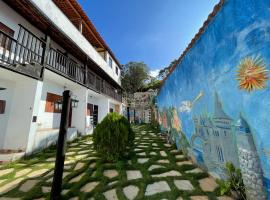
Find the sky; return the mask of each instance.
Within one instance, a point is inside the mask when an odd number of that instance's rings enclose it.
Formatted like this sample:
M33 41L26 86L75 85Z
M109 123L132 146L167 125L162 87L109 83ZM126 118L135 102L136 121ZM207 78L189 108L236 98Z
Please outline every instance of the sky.
M171 61L178 58L202 25L212 11L214 6L220 0L79 0L79 2L93 23L100 34L115 54L121 64L125 64L131 61L143 62L147 64L152 75L155 76L159 70L169 65Z

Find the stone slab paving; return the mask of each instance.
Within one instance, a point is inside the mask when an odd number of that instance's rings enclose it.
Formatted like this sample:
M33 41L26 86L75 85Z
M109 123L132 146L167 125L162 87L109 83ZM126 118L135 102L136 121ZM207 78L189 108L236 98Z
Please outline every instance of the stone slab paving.
M206 192L213 192L218 186L214 179L210 177L206 178L199 180L199 183L202 190Z
M167 155L168 154L164 151L160 151L160 155L163 157L166 157Z
M116 177L117 175L118 177L118 172L115 170L105 170L103 173L103 175L111 179L112 178Z
M138 163L143 164L147 162L148 162L149 158L139 158L138 161Z
M174 183L176 187L180 190L188 190L190 191L194 189L194 188L190 181L188 180L174 180Z
M159 182L155 182L151 184L148 184L146 188L145 195L146 196L154 195L155 194L165 192L171 191L171 190L167 182L165 181L157 181Z
M103 194L107 200L118 200L117 194L116 193L116 189L112 189L112 190L107 191L103 193Z
M182 152L173 148L171 144L165 144L164 140L158 135L143 126L135 126L136 138L137 138L132 157L118 163L108 163L99 158L98 154L93 150L92 137L88 136L83 137L68 145L63 176L63 182L62 199L87 199L92 200L105 199L109 200L126 199L130 200L141 199L149 199L166 200L175 199L179 200L188 199L204 200L214 196L213 192L217 186L214 180L207 176L205 172L196 166L182 154ZM54 170L55 150L46 150L42 157L34 156L32 159L23 161L23 165L19 163L13 165L0 168L0 199L21 199L21 194L24 194L23 198L28 199L49 199ZM221 197L215 197L219 200L231 200L230 197L223 196ZM192 184L194 181L198 181L198 185ZM31 195L32 191L41 191ZM182 165L189 165L188 169ZM145 129L144 134L140 132ZM181 197L184 191L185 196Z
M16 179L8 183L1 187L0 188L0 194L3 194L13 189L18 186L18 184L24 180L23 178L20 178Z
M87 193L92 191L99 183L100 182L92 182L88 183L81 188L80 191L82 192L86 192Z
M206 196L191 196L190 199L193 200L207 200L210 199Z
M39 181L37 180L28 180L20 186L19 190L23 192L27 192L31 190Z
M179 172L174 170L170 170L172 171L166 172L159 174L152 175L152 177L174 177L183 175Z
M138 194L139 190L139 188L137 186L131 185L130 186L124 187L123 190L124 193L127 198L127 199L131 200L135 199Z
M31 171L33 170L29 168L27 168L22 170L21 170L15 173L15 178L26 175L27 174Z
M127 176L127 180L131 180L138 179L143 177L140 171L138 170L129 170L127 171L126 172Z
M166 168L164 166L160 165L151 165L148 169L148 171L153 171L151 170L162 168Z
M5 170L0 170L0 177L10 173L14 171L14 169L3 169Z

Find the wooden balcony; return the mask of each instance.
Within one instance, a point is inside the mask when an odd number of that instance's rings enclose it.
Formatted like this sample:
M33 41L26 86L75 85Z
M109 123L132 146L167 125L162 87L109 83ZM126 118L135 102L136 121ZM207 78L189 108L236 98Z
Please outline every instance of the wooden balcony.
M38 38L33 34L26 29L20 26L20 28L17 40L8 35L1 31L0 32L0 65L9 69L28 76L38 79L40 79L42 75L42 66L44 62L44 52L45 42Z
M97 92L108 96L119 101L122 101L122 96L121 89L117 89L110 84L101 77L92 71L90 66L86 63L82 65L78 63L71 58L57 50L51 47L43 40L39 38L21 25L17 40L5 33L0 31L0 66L24 75L37 79L43 79L43 73L44 67L79 84Z

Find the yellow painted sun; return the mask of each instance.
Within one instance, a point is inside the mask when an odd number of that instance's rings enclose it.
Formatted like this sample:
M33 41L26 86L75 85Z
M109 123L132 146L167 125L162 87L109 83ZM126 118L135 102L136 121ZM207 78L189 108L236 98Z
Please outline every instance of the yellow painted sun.
M237 79L239 83L239 88L246 91L250 92L254 90L260 90L265 88L266 87L266 83L269 78L268 77L268 70L266 69L266 65L264 61L261 57L257 56L258 57L248 57L243 59L238 66L237 75Z

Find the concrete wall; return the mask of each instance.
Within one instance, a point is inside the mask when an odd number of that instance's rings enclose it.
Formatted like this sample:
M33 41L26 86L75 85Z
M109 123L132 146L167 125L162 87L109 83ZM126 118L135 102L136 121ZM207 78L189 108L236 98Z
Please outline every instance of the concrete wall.
M41 82L18 74L12 72L1 68L0 70L1 78L0 82L1 86L8 88L4 91L0 92L0 99L6 99L7 101L6 113L0 116L1 120L0 124L1 130L1 148L5 149L26 150L28 143L31 139L30 135L32 134L35 128L36 124L35 122L32 122L33 116L37 115L37 109L39 105L37 100L39 99L39 91L42 84Z
M168 137L200 166L206 169L213 175L220 178L226 178L225 163L230 162L241 169L247 194L247 199L266 199L265 189L270 200L270 142L269 137L270 119L269 115L270 111L269 101L270 97L270 78L269 73L270 53L269 49L270 43L270 0L253 0L249 1L233 0L225 0L222 7L189 50L184 55L164 83L157 98L160 119L161 131L169 133Z
M14 82L1 79L0 80L0 87L6 88L6 90L0 91L0 100L5 100L6 102L5 114L0 114L0 149L2 149L4 144L4 140L5 138L8 121L10 117L11 103L13 96L15 84Z
M48 92L62 96L63 90L64 92L64 87L60 85L48 81L44 81L40 103L39 109L38 120L37 119L38 126L38 130L47 129L55 129L59 128L61 115L62 114L58 113L45 112L46 100L47 94Z

